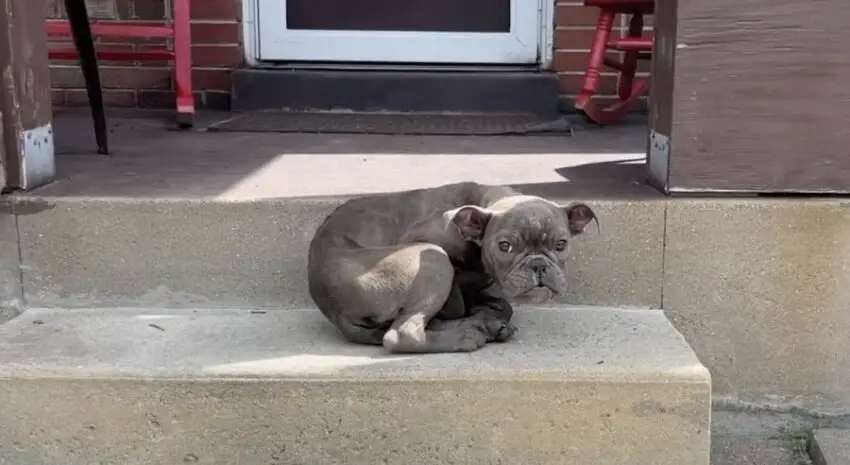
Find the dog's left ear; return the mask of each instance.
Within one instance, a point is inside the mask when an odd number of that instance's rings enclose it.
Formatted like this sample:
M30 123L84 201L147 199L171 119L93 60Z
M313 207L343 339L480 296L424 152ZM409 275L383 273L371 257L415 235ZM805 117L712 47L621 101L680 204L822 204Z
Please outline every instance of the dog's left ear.
M592 221L596 221L598 227L599 225L598 219L592 209L585 204L581 203L574 203L564 208L568 220L569 230L572 235L577 235L583 233L587 225Z
M486 227L492 216L492 212L484 208L473 205L466 205L456 209L450 210L442 214L447 228L452 227L457 227L460 231L464 239L473 241L482 239Z

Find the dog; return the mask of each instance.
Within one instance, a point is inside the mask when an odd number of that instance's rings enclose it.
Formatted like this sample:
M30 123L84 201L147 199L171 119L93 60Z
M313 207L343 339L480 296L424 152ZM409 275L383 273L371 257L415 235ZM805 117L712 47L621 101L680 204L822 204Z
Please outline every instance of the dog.
M308 250L308 271L309 294L324 315L349 342L381 346L393 353L473 352L488 343L509 341L517 330L510 322L513 311L510 301L542 303L566 291L568 246L572 237L582 233L591 221L599 221L592 209L582 202L563 206L540 197L524 195L506 187L467 182L402 192L366 196L349 200L332 211L316 231Z

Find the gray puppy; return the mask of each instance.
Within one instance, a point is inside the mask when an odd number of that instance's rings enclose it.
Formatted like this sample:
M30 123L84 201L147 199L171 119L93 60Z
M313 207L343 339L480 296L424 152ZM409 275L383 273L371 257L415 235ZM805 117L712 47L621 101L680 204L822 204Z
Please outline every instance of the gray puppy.
M308 277L310 294L321 311L350 342L381 345L393 353L472 352L489 342L501 342L510 338L517 329L510 324L512 310L508 300L541 303L567 290L567 247L571 237L581 233L596 216L588 206L580 203L564 207L540 197L522 195L508 188L467 182L396 193L360 197L346 202L330 214L316 232L309 248Z

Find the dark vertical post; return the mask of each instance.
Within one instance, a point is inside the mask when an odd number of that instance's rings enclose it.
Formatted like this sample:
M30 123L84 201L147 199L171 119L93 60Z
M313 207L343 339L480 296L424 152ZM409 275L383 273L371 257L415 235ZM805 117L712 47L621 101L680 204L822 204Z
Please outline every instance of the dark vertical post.
M55 175L54 148L50 79L44 11L45 7L44 0L0 0L0 59L0 110L2 114L5 184L9 188L29 190L52 181Z
M658 0L656 11L656 57L653 70L651 133L649 166L653 183L669 193L850 193L850 87L847 83L850 78L850 30L847 26L847 0L804 2L797 0L718 0L708 1Z
M678 17L678 0L657 0L653 22L654 44L651 68L650 93L649 138L647 153L648 183L668 194L669 178L669 153L672 128L673 93L675 84L676 60L676 41Z
M93 126L99 154L109 154L107 126L103 97L102 85L100 80L98 60L91 30L90 21L85 0L65 0L66 13L71 27L75 45L78 52L81 69L84 77L90 107L93 120Z

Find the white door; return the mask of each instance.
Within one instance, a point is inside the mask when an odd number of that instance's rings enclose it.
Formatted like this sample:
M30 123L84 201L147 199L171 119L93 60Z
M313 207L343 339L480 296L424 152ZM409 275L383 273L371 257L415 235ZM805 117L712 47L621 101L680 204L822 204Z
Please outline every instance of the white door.
M540 33L540 2L549 0L255 0L257 4L259 59L273 61L314 61L458 64L532 64L537 62Z

